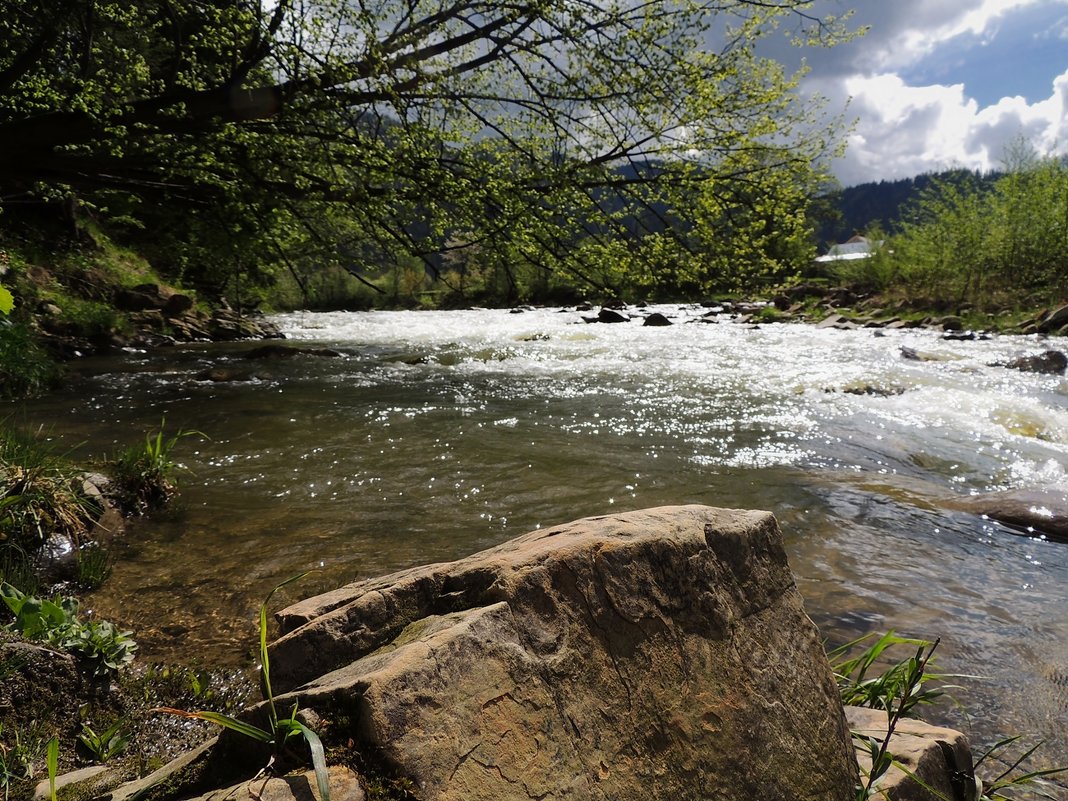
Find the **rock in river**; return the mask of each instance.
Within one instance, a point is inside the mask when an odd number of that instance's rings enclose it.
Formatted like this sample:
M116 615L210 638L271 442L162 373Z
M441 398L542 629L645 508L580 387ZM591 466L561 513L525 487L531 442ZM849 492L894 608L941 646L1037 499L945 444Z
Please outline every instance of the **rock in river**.
M1062 351L1048 350L1041 354L1021 357L1005 365L1009 368L1027 372L1050 374L1063 374L1068 366L1068 357Z
M984 515L1006 525L1032 533L1044 534L1053 539L1068 543L1068 487L1054 487L1041 489L1020 489L986 493L957 500L951 506L976 514Z
M284 634L271 649L274 688L290 691L277 703L342 716L352 739L413 781L427 801L494 799L703 799L844 801L852 797L855 764L846 723L818 632L806 615L791 574L778 525L769 513L692 506L662 508L579 521L533 532L457 562L422 567L351 585L290 607L278 615Z

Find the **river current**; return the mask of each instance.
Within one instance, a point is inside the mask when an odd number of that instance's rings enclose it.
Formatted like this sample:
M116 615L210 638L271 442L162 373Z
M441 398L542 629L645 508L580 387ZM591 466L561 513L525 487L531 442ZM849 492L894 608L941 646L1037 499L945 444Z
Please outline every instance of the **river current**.
M17 411L15 417L46 428L62 447L101 456L159 426L203 432L177 442L182 496L172 512L135 522L114 550L114 576L91 600L95 612L136 630L144 659L239 663L249 658L257 607L269 588L296 572L321 568L287 593L289 599L416 564L458 558L539 526L610 512L667 504L693 503L772 510L784 530L789 557L808 610L831 644L891 628L904 635L940 640L941 670L969 675L954 682L960 705L934 708L925 717L966 730L980 744L1017 731L1046 741L1044 763L1068 760L1068 546L1022 535L981 517L947 510L946 499L996 489L1062 486L1068 483L1068 379L994 366L1051 346L1034 338L1003 336L984 341L946 341L933 331L839 331L806 326L703 322L706 308L659 307L675 325L584 324L578 312L551 310L286 314L275 318L295 346L333 348L341 355L249 360L256 343L187 346L84 360L65 391ZM227 370L238 381L206 381L206 370ZM905 359L902 347L918 352L925 360Z

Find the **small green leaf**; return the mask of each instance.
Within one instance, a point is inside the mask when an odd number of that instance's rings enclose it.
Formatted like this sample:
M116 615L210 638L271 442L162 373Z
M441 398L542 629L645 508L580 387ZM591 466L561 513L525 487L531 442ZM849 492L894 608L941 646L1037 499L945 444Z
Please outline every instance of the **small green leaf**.
M14 307L14 299L10 291L0 285L0 314L6 315L10 314Z

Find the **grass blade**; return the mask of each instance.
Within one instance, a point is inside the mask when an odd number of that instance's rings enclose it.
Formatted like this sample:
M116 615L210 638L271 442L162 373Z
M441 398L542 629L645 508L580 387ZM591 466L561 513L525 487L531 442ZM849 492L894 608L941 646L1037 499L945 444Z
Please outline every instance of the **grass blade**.
M273 728L278 720L274 702L273 692L270 683L269 657L267 646L267 639L268 627L267 622L268 606L272 597L276 592L284 587L305 577L309 571L292 576L274 587L266 596L259 610L259 624L260 654L264 695L268 703L272 726Z
M330 801L329 777L324 748L320 738L314 731L295 719L292 722L297 726L309 745L317 784L320 792L321 801Z
M221 713L201 710L191 712L168 707L157 707L150 711L168 714L189 719L202 720L236 732L257 741L269 744L273 743L274 739L272 733L253 725Z

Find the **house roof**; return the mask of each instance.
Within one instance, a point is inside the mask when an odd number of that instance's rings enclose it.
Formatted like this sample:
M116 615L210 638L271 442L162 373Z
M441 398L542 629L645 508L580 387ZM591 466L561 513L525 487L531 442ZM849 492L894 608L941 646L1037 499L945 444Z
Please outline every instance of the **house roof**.
M832 245L828 250L827 254L817 257L815 262L828 262L869 258L873 255L873 249L882 243L880 242L873 243L865 237L858 235L851 238L846 242Z

